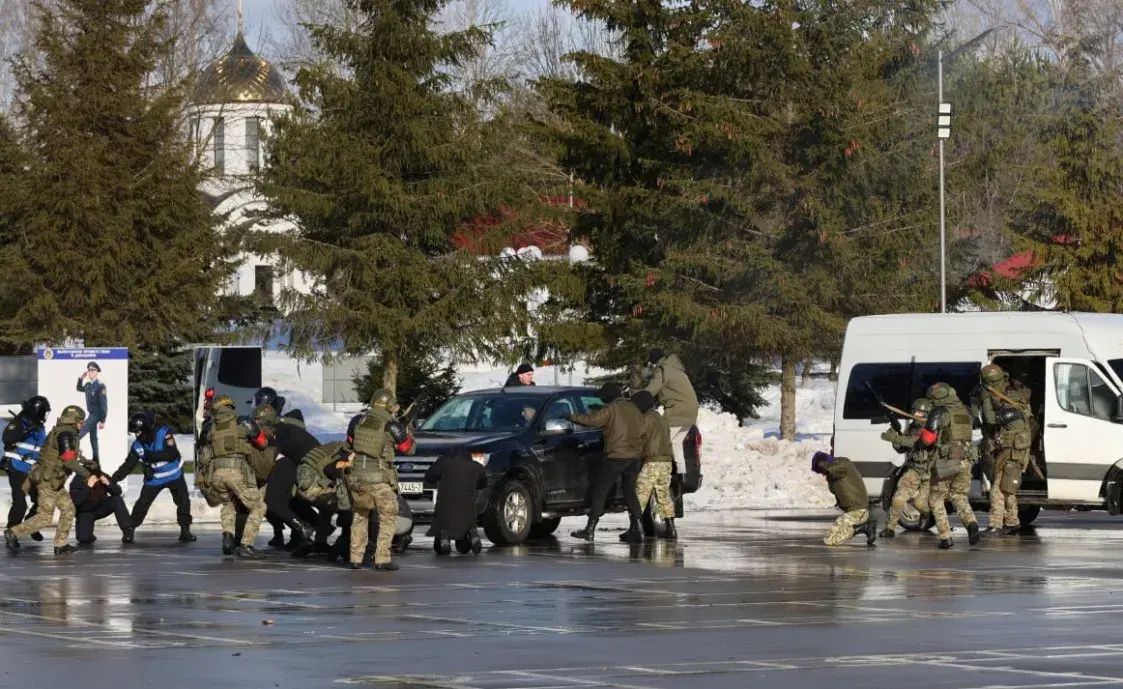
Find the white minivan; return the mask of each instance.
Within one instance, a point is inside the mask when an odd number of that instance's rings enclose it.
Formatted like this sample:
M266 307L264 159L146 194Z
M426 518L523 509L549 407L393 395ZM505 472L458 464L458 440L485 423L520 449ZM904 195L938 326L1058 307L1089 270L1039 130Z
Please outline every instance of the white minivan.
M850 321L845 336L836 394L833 446L836 455L850 458L861 472L871 498L887 505L894 482L892 476L905 458L879 437L887 427L884 408L880 406L871 388L888 404L905 410L937 380L951 385L966 404L979 382L979 369L989 362L996 363L1031 389L1031 406L1043 432L1035 440L1033 452L1044 479L1027 469L1018 498L1022 525L1029 525L1042 509L1105 509L1112 514L1120 514L1123 474L1123 315L1050 312L990 312L951 314L908 314L861 317ZM987 507L989 489L976 466L970 499L974 506ZM908 509L901 525L917 529L918 514Z
M223 395L229 396L235 401L237 413L241 416L250 416L253 408L253 396L262 385L262 348L257 346L196 346L194 350L195 371L194 378L194 395L195 403L194 426L196 441L211 399Z

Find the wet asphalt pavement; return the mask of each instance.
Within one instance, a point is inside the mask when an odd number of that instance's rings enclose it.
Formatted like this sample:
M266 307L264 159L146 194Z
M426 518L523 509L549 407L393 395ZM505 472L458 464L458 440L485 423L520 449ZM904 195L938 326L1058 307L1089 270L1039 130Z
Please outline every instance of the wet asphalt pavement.
M861 538L834 550L820 544L831 518L736 514L681 522L679 543L656 542L632 548L617 541L614 523L589 546L567 536L581 521L565 520L557 538L530 546L438 559L420 536L395 573L353 571L273 551L265 562L222 560L217 531L200 531L197 544L177 545L174 530L141 530L134 545L122 546L115 528L103 521L95 549L56 559L49 543L26 542L18 558L0 553L0 687L295 687L365 686L460 689L806 687L887 689L898 685L929 689L1123 687L1123 521L1101 514L1044 513L1027 535L969 546L960 527L953 551L937 551L935 535L910 534L868 549Z

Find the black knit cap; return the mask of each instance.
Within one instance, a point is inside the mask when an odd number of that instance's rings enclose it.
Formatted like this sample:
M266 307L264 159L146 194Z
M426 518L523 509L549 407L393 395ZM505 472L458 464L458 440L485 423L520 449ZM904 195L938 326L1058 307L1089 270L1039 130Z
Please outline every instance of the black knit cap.
M645 413L654 407L656 403L654 396L649 392L644 389L633 394L630 399L635 406L638 407L641 412Z
M663 350L659 348L655 348L650 351L649 356L649 363L656 364L663 359L665 354Z
M516 371L516 375L520 375L533 372L534 368L528 363L523 363L518 367Z
M623 394L620 385L610 382L609 382L602 385L598 391L598 397L606 403L610 403L615 400L620 398Z

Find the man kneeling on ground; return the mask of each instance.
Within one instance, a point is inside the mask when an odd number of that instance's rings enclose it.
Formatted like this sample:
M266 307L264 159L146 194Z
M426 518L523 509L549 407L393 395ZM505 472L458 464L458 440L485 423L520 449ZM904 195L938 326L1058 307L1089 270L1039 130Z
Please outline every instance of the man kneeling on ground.
M812 457L812 471L826 477L830 492L836 497L838 507L844 512L836 521L824 539L824 544L830 546L840 545L848 541L857 533L864 533L867 537L867 545L873 545L876 539L876 521L870 517L868 493L861 476L850 460L842 457L835 457L826 452L819 451Z

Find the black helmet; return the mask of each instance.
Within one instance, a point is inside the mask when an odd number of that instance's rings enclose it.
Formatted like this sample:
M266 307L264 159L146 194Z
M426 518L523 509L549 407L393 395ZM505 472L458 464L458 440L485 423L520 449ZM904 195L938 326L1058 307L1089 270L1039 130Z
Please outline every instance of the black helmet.
M37 422L41 425L45 422L47 416L50 411L50 404L46 397L37 395L30 398L24 401L21 406L25 416Z
M1001 407L996 413L996 418L1001 426L1008 426L1019 421L1024 421L1024 416L1017 408L1007 405Z
M279 397L275 389L271 387L261 387L255 394L253 398L253 406L256 408L266 404L270 405L279 415L285 402L285 398Z
M155 425L154 420L154 413L141 411L133 413L129 418L128 425L128 432L134 434L146 434L154 430Z

